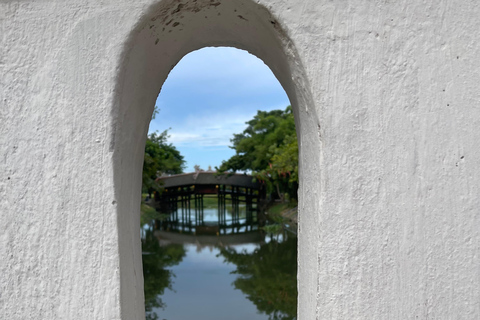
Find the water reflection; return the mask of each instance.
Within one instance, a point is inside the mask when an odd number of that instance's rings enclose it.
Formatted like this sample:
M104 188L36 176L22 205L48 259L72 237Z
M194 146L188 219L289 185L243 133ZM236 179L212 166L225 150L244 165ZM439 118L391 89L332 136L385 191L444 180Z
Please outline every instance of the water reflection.
M154 320L158 319L158 315L154 312L154 308L164 308L165 305L161 298L167 288L172 290L173 277L175 276L173 272L167 268L179 264L186 255L186 251L183 245L179 244L174 244L167 246L160 246L158 240L153 234L153 230L146 230L144 239L142 239L142 256L144 280L145 309L146 313L146 319L150 320Z
M228 207L224 209L223 214L219 214L218 208L207 207L202 210L200 215L197 211L178 210L174 212L167 218L157 225L157 228L162 230L196 234L224 234L241 233L254 230L258 230L258 225L257 216L248 215L245 205L237 205L237 212Z
M246 228L211 234L198 234L197 230L188 230L175 228L169 223L167 228L160 227L155 232L148 230L142 243L145 286L145 299L147 319L180 320L184 319L233 320L291 320L296 319L297 292L296 285L297 263L297 237L278 236L274 237L266 237L262 231ZM216 220L213 214L205 214L207 224ZM185 225L177 222L177 226Z
M236 265L236 269L234 273L240 275L233 283L236 289L241 290L255 305L259 311L268 315L268 320L291 320L296 318L297 304L297 289L296 285L297 265L297 238L291 238L284 240L273 240L260 246L259 248L250 253L244 250L239 252L234 248L225 248L221 249L220 254L224 257L226 262L232 263Z

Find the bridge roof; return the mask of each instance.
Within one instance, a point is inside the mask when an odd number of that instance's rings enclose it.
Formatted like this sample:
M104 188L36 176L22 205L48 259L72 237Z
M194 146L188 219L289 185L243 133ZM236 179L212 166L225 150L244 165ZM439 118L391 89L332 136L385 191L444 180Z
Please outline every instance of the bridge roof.
M200 171L200 172L189 173L169 176L161 177L156 180L163 182L163 187L168 188L195 185L229 185L257 189L261 188L258 182L253 182L253 176L244 174L230 174L219 175L215 172Z

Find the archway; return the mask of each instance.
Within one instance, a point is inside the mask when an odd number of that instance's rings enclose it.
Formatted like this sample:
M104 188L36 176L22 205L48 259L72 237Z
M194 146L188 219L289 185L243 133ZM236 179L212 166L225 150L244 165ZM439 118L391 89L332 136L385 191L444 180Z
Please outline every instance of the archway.
M315 270L317 258L315 252L303 247L302 242L313 237L308 230L302 230L302 226L308 224L308 219L315 219L304 208L315 208L315 196L306 197L307 184L313 191L319 189L314 178L305 178L305 171L317 170L320 142L318 138L317 117L312 115L313 105L304 71L293 44L280 24L268 10L250 0L230 2L199 0L184 1L166 0L147 9L125 44L121 67L118 74L112 126L113 137L110 148L113 152L115 193L118 218L118 231L120 262L121 303L122 317L126 319L137 318L143 314L142 270L139 231L139 203L138 194L141 187L141 172L145 139L158 90L175 64L187 53L208 46L228 46L246 50L260 58L268 65L284 88L291 102L295 114L300 156L300 179L299 200L300 217L299 254L299 270ZM310 279L299 276L299 311L302 304L302 296L313 299L317 284Z

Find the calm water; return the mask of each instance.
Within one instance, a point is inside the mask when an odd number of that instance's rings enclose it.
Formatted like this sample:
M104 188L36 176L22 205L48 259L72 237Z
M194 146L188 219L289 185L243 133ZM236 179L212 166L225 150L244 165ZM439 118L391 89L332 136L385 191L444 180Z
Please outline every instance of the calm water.
M212 236L201 236L187 235L179 232L173 233L161 232L154 235L152 231L147 231L143 244L143 256L145 287L145 296L147 319L184 320L223 320L227 319L236 320L286 320L295 319L297 298L296 281L296 238L279 235L275 236L264 236L258 230L228 235ZM216 218L209 212L212 222Z

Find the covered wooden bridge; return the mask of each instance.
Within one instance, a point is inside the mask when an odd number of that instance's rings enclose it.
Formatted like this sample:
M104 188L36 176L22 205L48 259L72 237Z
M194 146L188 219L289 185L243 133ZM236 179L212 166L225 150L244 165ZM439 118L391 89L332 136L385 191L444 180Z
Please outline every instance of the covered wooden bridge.
M253 180L253 176L242 174L226 174L220 175L215 172L201 171L199 172L168 176L157 179L164 187L164 191L155 195L157 210L171 216L167 220L156 226L186 232L190 232L198 234L204 233L208 234L213 233L221 234L232 233L236 231L252 229L259 223L259 201L264 198L265 193L261 185ZM204 212L204 195L213 195L218 196L218 221L205 221Z

